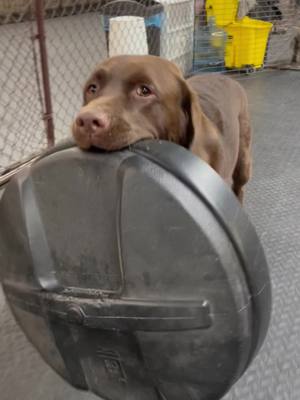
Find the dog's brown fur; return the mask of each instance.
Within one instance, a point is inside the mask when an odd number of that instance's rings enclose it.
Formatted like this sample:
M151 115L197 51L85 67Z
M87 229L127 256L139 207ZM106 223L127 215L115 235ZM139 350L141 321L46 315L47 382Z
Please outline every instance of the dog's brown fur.
M243 187L248 181L251 171L251 133L246 93L236 81L223 76L202 75L185 80L179 70L173 63L154 56L119 56L108 59L98 66L85 85L84 94L84 104L72 126L73 135L79 147L86 150L93 146L108 150L117 150L146 138L169 140L185 147L212 166L231 187L239 199L243 200ZM149 93L143 94L146 89Z

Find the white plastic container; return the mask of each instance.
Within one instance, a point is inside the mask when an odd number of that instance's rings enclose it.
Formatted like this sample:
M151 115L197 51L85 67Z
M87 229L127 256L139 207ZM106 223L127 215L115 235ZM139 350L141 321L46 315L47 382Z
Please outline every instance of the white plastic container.
M158 0L164 7L164 15L161 30L161 57L165 58L172 61L180 67L185 74L191 71L193 66L193 47L194 25L194 0Z
M145 25L144 18L140 17L130 16L121 16L121 17L110 18L109 39L109 56L122 55L144 55L148 54L148 49L146 29Z

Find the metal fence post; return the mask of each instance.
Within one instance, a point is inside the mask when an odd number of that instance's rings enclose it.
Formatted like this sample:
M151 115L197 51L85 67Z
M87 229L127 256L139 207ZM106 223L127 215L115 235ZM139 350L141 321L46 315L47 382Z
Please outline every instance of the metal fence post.
M44 24L44 0L35 0L35 9L37 28L37 33L36 37L39 43L40 57L42 77L44 97L44 113L43 118L45 122L47 138L48 147L52 147L55 142L54 128L51 95L50 83L48 63L46 43L46 38Z

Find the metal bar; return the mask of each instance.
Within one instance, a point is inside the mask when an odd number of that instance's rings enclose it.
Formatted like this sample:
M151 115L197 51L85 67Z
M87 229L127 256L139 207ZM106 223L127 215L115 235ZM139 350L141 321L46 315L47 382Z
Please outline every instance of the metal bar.
M37 28L37 35L36 37L39 43L41 65L42 77L44 96L44 113L43 118L45 122L47 137L47 141L48 147L52 147L55 142L53 116L50 84L47 53L45 32L44 23L44 0L35 0L35 9Z
M15 167L2 175L0 175L0 189L2 185L4 185L9 182L9 180L23 169L31 164L41 156L37 155L34 155L36 156L32 156L31 159L28 160L22 163L20 163Z

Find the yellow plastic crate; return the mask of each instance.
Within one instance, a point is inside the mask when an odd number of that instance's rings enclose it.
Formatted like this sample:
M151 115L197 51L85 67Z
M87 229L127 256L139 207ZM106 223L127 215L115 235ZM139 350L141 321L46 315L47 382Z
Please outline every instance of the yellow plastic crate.
M207 19L214 17L216 25L222 27L232 23L236 20L237 10L238 12L238 6L239 0L206 0L206 9Z
M225 27L224 28L228 35L225 53L225 66L229 68L235 68L250 67L259 68L263 66L264 58L266 50L269 34L272 28L272 23L257 20L246 17L238 22L235 22Z

